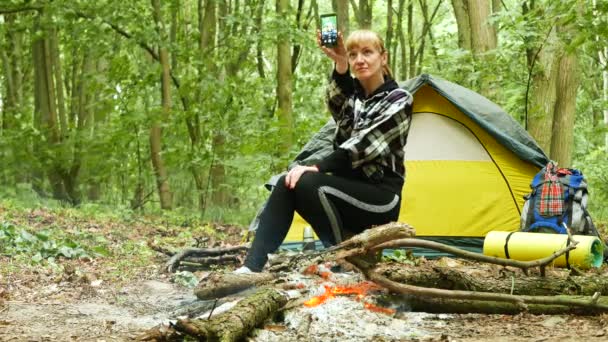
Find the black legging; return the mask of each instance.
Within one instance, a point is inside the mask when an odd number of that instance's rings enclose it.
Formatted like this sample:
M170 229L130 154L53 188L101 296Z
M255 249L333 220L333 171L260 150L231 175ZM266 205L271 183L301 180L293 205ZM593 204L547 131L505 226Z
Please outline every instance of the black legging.
M260 272L267 261L267 254L275 252L286 237L292 222L295 210L310 223L317 235L326 247L337 243L336 239L341 240L343 231L347 231L351 233L359 233L372 226L386 223L397 220L400 208L400 196L366 182L317 172L305 172L297 183L295 189L288 189L285 185L285 176L281 177L272 191L266 206L260 215L258 228L255 237L244 264L253 271Z

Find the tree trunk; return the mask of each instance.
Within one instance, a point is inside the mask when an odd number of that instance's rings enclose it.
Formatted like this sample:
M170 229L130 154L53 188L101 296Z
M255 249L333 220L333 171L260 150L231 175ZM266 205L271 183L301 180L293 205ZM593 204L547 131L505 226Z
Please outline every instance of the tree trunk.
M159 49L159 55L161 67L161 95L162 111L161 120L154 120L150 132L150 142L151 158L154 170L160 202L161 209L170 210L172 207L172 193L171 195L168 179L168 173L162 155L162 135L161 122L167 119L171 109L170 86L170 64L168 51L164 46L165 42L164 37L164 28L162 24L162 20L160 0L152 0L153 13L157 30L161 39L161 45Z
M34 90L36 119L42 132L46 138L46 142L36 142L34 150L42 164L50 182L54 198L63 201L69 201L63 184L58 162L53 156L56 154L51 151L58 148L60 141L59 130L57 126L56 98L53 77L53 66L47 30L47 38L38 38L33 41L32 54L34 61L35 88ZM34 32L40 29L40 17L45 14L41 11L39 15L34 19Z
M403 16L405 8L405 0L399 0L397 15L397 33L399 42L399 46L400 64L394 63L394 65L398 66L398 71L400 76L402 80L408 79L408 71L409 69L407 61L407 47L403 25L404 18Z
M385 43L385 47L388 54L387 63L390 67L392 64L393 56L391 55L391 51L393 36L393 0L387 0L387 29Z
M336 7L337 21L338 29L342 32L344 37L346 38L350 32L349 11L349 5L348 0L336 0Z
M211 201L214 205L223 206L228 202L229 196L225 185L226 169L222 160L226 154L225 149L226 139L224 134L220 128L214 135L212 140L213 158L212 156L211 176L210 174L212 185Z
M560 59L558 73L556 93L557 99L555 107L552 131L552 137L550 154L551 158L556 161L563 167L570 167L572 158L574 134L574 124L576 112L576 108L577 92L580 80L578 66L578 61L575 52L567 53Z
M544 151L551 151L551 136L553 124L553 115L557 98L556 85L557 87L557 75L559 71L559 57L556 50L556 38L554 30L552 30L547 41L538 53L532 72L532 77L529 102L527 106L527 127L530 134Z
M483 71L485 65L492 65L494 61L493 55L488 52L496 49L497 45L497 36L493 25L489 24L489 19L492 12L491 3L487 0L468 0L468 5L471 36L471 50L476 63L479 69ZM494 76L488 72L481 72L479 79L478 90L481 94L490 99L495 99L495 89L491 80Z
M426 36L427 36L426 32L430 29L432 19L433 18L429 19L428 10L428 5L426 0L419 0L419 4L421 9L423 20L423 27L422 31L420 35L420 42L419 47L416 54L417 64L416 70L414 75L418 75L421 73L424 56L426 41Z
M64 166L62 175L67 193L74 204L80 203L81 199L81 194L79 190L79 177L84 157L84 153L83 138L92 127L92 119L93 113L91 108L92 96L90 89L89 91L90 78L94 73L96 69L95 62L91 56L90 50L86 46L83 55L82 62L78 70L78 82L72 87L78 91L76 96L78 103L75 122L70 125L75 132L73 142L73 149L71 160L71 165Z
M608 47L604 47L601 51L600 49L599 58L601 63L604 67L604 71L602 73L602 85L603 83L602 90L602 96L605 106L603 110L603 122L605 127L608 127L608 67ZM608 131L605 135L605 149L608 154Z
M452 0L452 6L454 11L454 15L456 20L458 32L458 47L464 50L470 51L472 50L471 33L471 26L469 16L468 0Z
M5 23L2 25L6 27L6 35L1 39L5 42L0 46L0 56L2 60L4 75L4 87L5 93L3 98L4 102L2 108L0 121L2 123L0 128L5 129L13 129L17 124L15 116L21 105L22 93L21 50L21 33L11 28L15 21L15 15L5 13L4 17Z
M202 61L208 60L212 60L208 54L215 48L215 40L217 20L216 19L216 0L206 0L203 12L203 5L202 7L203 0L199 0L198 4L199 12L198 16L199 20L198 24L199 26L199 52ZM205 65L210 68L210 62Z
M288 36L280 34L278 39L277 46L277 88L278 108L277 113L279 121L281 141L281 145L279 148L279 153L284 154L288 152L292 146L293 142L293 130L292 85L292 77L290 44ZM276 11L278 16L284 18L288 18L289 14L289 0L277 0L276 5Z
M608 127L608 47L605 40L598 35L596 35L595 39L598 46L598 54L599 66L602 70L602 80L601 95L604 105L604 107L602 111L603 115L603 123L605 127ZM604 147L606 152L608 153L608 131L605 135ZM597 10L597 0L593 0L594 15L601 15Z
M225 159L229 158L230 146L226 144L226 138L229 134L233 134L231 122L235 119L236 111L231 109L235 100L229 97L225 99L224 110L215 117L221 120L216 120L215 130L213 134L212 142L213 156L210 173L211 177L212 200L213 204L220 206L227 206L231 197L231 193L227 187ZM219 40L223 42L230 42L231 37L245 37L253 35L252 26L245 23L239 23L235 22L230 25L230 22L224 19L231 15L237 16L243 13L253 13L256 9L254 4L250 2L245 3L245 7L241 9L238 1L233 3L229 8L230 3L224 1L220 3L219 10ZM224 83L226 79L231 82L237 78L242 64L246 61L251 47L248 44L244 46L233 46L231 53L223 56L226 60L223 64L223 69L218 78L219 82ZM286 67L291 71L291 60L289 50L289 46L287 46L288 52Z
M303 31L303 25L306 25L302 22L307 18L303 18L304 6L305 0L298 0L297 4L298 3L296 11L296 18L295 22L297 31ZM301 44L294 44L292 53L290 54L291 58L291 70L292 74L295 72L297 65L301 52ZM309 8L312 9L312 6Z
M359 0L358 5L355 0L349 0L355 14L355 18L356 18L359 29L371 29L372 17L372 10L371 2L374 0Z
M541 47L535 65L539 65L538 71L534 71L532 93L528 114L529 131L543 149L549 152L549 157L565 167L570 166L572 156L573 132L572 128L574 123L576 107L577 91L579 83L578 68L578 63L575 52L568 52L568 42L561 40L558 36L577 34L574 27L571 23L564 26L552 27Z
M474 55L478 56L481 54L494 49L497 47L497 40L496 33L493 26L489 24L488 20L492 12L491 9L490 2L486 0L468 0L469 4L468 9L471 33L471 47Z
M93 139L98 128L106 122L106 118L108 111L104 110L99 92L94 92L96 93L90 94L92 103L88 107L89 128L85 134L88 135L89 139ZM94 202L100 200L102 193L102 189L101 185L108 176L104 173L97 170L92 163L86 163L84 168L87 175L87 196L88 200ZM92 72L96 75L98 84L107 84L107 60L102 56L95 59ZM138 133L136 133L135 138L139 145L139 140Z
M492 0L492 13L494 14L499 13L502 9L502 0Z
M199 82L203 82L203 79L206 74L213 74L217 72L215 65L216 28L218 23L216 14L217 8L217 0L209 0L203 3L203 0L198 0L198 18L199 40L199 60L203 67L200 77ZM193 176L198 197L198 206L203 215L207 204L207 190L209 177L205 178L201 165L191 163L190 170ZM188 122L191 147L190 159L200 158L200 155L204 149L201 134L202 129L200 121L197 114L194 120L189 120ZM197 90L197 97L202 97L200 90Z
M532 68L535 62L534 59L535 53L532 47L531 39L529 36L525 36L523 40L524 40L524 45L526 48L526 58L528 70ZM526 18L534 6L534 1L530 1L530 3L527 1L523 1L521 6L522 12L523 17ZM529 24L526 20L525 25Z
M415 48L414 37L414 26L413 22L414 22L413 14L414 10L413 5L413 0L409 0L409 3L407 7L408 14L407 19L408 35L409 61L409 65L408 78L414 77L416 68Z
M68 132L64 91L64 85L62 71L62 67L60 55L60 51L58 41L58 36L57 29L53 28L50 32L49 39L53 69L54 73L55 86L57 97L57 113L59 121L59 132L61 139L67 136Z
M174 0L171 4L171 19L169 37L169 46L176 46L178 43L178 31L180 23L180 10L183 4L180 4L180 0ZM172 54L171 57L170 70L178 70L178 61L177 54Z
M262 38L258 37L256 41L256 62L257 70L259 75L262 79L266 78L264 67L264 61L262 43ZM260 0L256 8L255 25L258 29L262 30L263 17L264 13L264 6L265 0ZM313 4L310 5L313 6Z

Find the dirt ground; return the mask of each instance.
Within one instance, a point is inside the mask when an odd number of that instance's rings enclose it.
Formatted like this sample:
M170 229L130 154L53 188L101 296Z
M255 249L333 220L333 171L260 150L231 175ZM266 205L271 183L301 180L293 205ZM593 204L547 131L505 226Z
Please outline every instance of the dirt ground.
M107 237L117 251L114 256L79 260L57 260L55 267L30 265L22 259L0 254L0 341L128 341L161 324L167 324L189 310L209 304L197 300L191 289L177 283L174 275L163 273L162 268L167 256L146 247L145 238L156 234L160 236L177 236L187 229L155 225L97 222L83 222L80 218L78 230L93 232ZM361 304L346 298L338 298L334 304L335 313L322 313L319 308L296 308L286 314L283 322L270 322L253 333L249 340L258 341L340 341L344 340L407 341L608 341L608 315L588 317L567 316L501 315L464 315L399 312L388 316L384 313L357 311ZM0 206L0 219L31 227L52 225L71 230L74 218L55 216L42 210L19 216L13 213L9 216ZM341 315L352 322L350 338L346 336L332 320ZM310 325L303 334L292 326L288 317L292 320L305 318L318 325L313 329ZM237 230L227 229L222 241L229 240L237 244L240 238ZM197 278L203 277L210 271L195 272ZM135 250L132 241L145 241ZM368 336L356 332L370 330Z
M44 274L16 274L10 279L0 279L0 341L127 341L135 338L147 330L160 324L166 324L180 314L180 310L195 305L197 301L191 290L169 281L169 276L152 271L147 278L120 287L91 279L85 276L60 279L54 279ZM388 336L377 336L372 340L385 341L391 340L432 341L558 341L571 340L604 341L608 339L608 315L594 317L515 315L482 315L472 314L464 315L409 313L399 313L400 325L390 324L393 329L417 329L409 337L393 339ZM276 321L256 332L251 339L261 341L284 341L290 325ZM332 332L332 326L328 326L323 338L318 333L301 337L297 340L323 341L328 336L337 341L341 340L339 331ZM381 313L370 313L370 315L385 316ZM345 311L348 305L341 304Z

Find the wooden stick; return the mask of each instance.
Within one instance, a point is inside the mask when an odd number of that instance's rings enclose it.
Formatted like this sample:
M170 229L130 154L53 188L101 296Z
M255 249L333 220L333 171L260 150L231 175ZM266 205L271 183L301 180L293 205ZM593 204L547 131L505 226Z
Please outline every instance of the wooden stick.
M575 249L578 242L574 241L568 246L551 254L551 255L541 259L530 261L519 261L511 259L507 259L488 256L481 254L464 250L443 244L431 241L419 239L406 238L387 242L374 246L370 250L375 251L385 249L393 249L407 247L417 247L433 249L449 253L461 257L472 260L505 266L510 266L519 268L525 271L530 268L537 267L541 267L541 275L544 275L543 268L554 260L569 251Z

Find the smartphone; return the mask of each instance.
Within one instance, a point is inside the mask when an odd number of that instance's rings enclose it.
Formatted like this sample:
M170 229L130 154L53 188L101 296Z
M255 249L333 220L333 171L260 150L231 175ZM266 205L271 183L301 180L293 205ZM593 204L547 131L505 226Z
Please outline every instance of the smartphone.
M328 47L335 47L337 44L338 34L337 21L337 17L335 13L328 14L324 14L320 16L321 24L321 45Z

